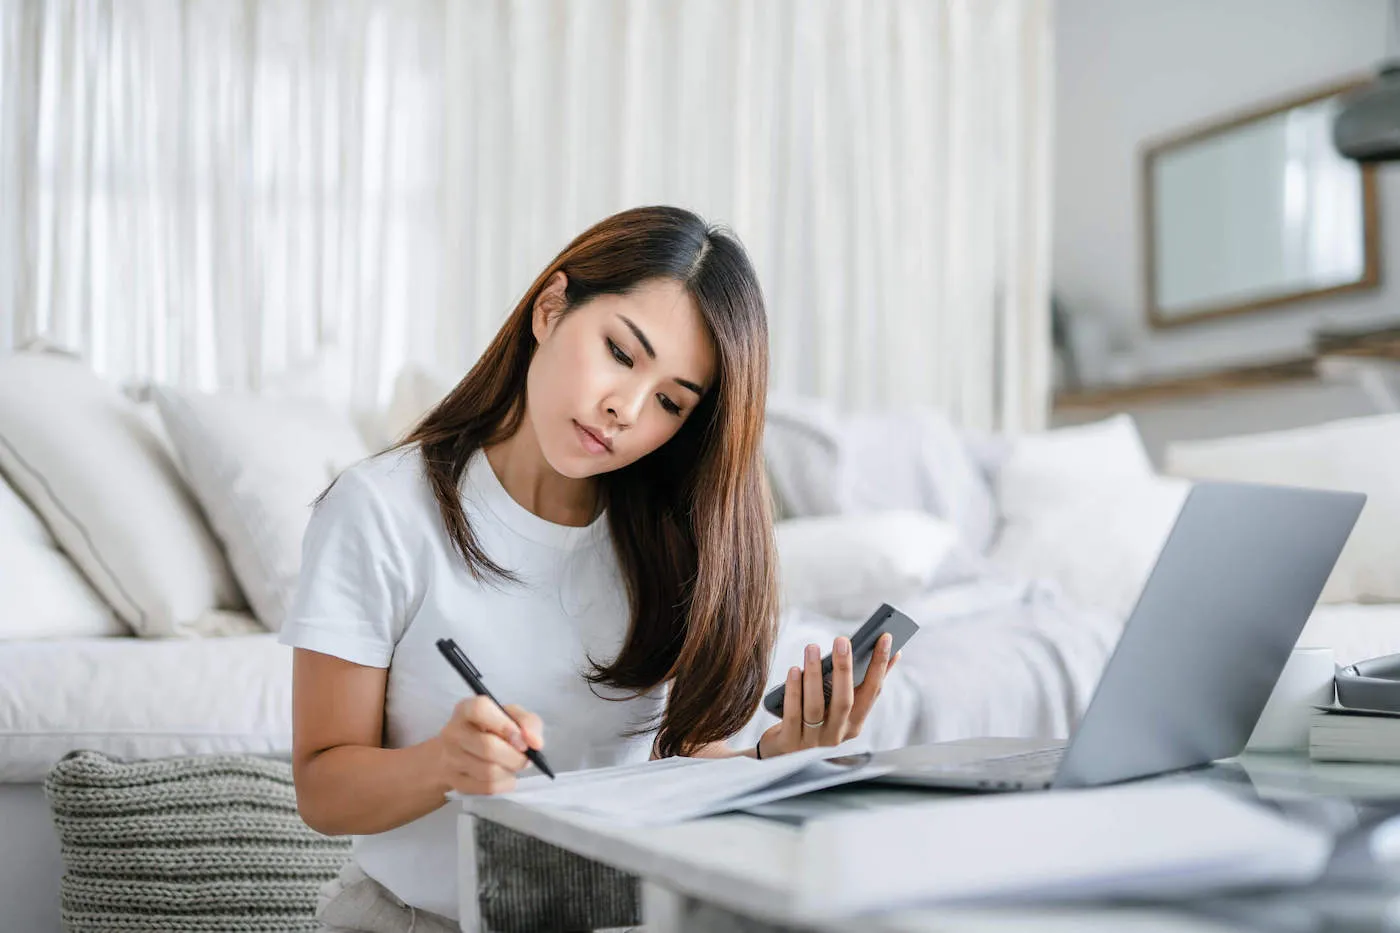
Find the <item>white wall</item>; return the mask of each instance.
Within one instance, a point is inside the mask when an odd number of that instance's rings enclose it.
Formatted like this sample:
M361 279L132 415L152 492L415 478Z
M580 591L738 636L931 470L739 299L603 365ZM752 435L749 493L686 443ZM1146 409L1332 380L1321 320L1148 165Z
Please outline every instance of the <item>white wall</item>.
M1143 297L1138 184L1141 144L1192 124L1372 69L1385 54L1386 6L1385 0L1058 0L1056 11L1056 104L1052 274L1054 288L1070 310L1100 317L1134 344L1147 377L1295 355L1309 347L1308 332L1320 323L1344 326L1400 317L1400 166L1384 166L1380 176L1382 256L1382 288L1158 332L1147 324Z

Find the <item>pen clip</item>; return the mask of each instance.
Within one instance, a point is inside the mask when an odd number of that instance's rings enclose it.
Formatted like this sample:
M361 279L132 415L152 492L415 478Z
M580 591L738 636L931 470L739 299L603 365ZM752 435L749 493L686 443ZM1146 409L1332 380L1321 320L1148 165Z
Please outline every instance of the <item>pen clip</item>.
M459 653L469 669L475 677L477 677L479 680L484 679L482 674L479 669L478 669L464 653Z
M440 646L444 647L475 677L479 679L484 679L481 673L455 642L452 638L448 638L440 640Z

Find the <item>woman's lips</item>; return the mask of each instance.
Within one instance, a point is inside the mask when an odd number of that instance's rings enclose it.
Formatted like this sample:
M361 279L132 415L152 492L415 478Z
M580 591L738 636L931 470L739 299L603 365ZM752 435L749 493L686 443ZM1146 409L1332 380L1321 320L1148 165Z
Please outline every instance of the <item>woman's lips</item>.
M575 421L574 425L581 443L588 452L598 454L610 452L610 447L604 439Z

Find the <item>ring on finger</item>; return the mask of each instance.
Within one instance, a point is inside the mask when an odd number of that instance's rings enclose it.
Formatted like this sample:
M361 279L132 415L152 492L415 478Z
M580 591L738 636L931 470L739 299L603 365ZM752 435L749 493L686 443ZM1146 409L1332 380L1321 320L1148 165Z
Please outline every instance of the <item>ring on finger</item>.
M804 719L803 720L803 726L810 728L818 728L824 725L824 719L816 722L810 722Z

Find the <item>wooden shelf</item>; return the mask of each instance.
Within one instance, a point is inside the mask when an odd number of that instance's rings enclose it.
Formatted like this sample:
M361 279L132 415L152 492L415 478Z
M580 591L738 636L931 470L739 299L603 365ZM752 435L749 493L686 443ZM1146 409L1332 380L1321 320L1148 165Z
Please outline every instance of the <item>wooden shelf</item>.
M1056 409L1099 407L1176 399L1226 390L1254 387L1315 378L1315 357L1308 356L1275 362L1215 371L1150 382L1111 386L1056 393L1053 404Z
M1400 325L1383 328L1353 331L1319 332L1314 336L1314 352L1309 355L1140 383L1095 387L1056 393L1053 402L1054 409L1097 408L1172 400L1230 390L1251 388L1317 378L1317 360L1324 356L1351 356L1400 360Z

